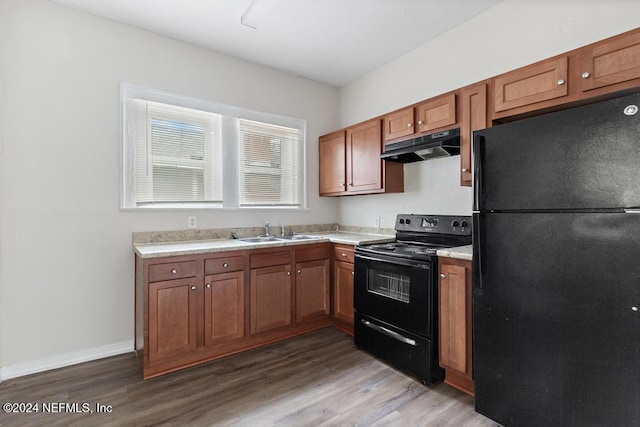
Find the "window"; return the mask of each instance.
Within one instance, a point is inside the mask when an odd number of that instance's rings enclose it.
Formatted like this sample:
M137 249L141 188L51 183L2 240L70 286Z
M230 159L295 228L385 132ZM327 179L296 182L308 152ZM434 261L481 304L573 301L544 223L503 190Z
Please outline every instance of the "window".
M155 92L124 83L122 89L123 113L123 179L121 204L123 208L173 208L190 207L235 208L266 207L301 208L305 206L304 154L305 124L303 120L287 118L249 111L229 106L208 103Z

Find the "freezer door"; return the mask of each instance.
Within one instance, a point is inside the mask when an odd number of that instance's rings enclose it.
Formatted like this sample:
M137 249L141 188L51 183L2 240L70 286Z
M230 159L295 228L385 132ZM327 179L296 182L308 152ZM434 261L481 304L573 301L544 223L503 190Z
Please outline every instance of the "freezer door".
M473 343L476 411L508 426L627 426L640 424L640 215L617 213L557 213L551 214L481 213L474 216L474 247Z
M640 113L634 113L640 105L640 95L629 96L521 120L474 132L474 152L475 210L529 210L630 208L640 206L640 176L638 169L640 162Z

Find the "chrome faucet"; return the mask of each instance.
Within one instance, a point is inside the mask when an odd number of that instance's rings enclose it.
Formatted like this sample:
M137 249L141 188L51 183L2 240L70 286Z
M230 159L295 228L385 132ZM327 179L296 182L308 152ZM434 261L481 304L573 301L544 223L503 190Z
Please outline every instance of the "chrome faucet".
M285 226L283 225L281 225L281 236L283 236L284 238L285 234Z
M265 221L265 236L270 236L269 223L268 221Z

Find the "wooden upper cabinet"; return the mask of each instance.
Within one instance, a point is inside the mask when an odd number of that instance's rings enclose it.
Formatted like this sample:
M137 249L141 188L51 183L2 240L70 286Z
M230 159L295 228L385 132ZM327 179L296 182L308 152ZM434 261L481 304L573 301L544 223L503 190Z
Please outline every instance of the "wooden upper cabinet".
M473 131L483 129L487 127L487 87L486 83L478 84L461 89L461 122L460 126L461 130L460 145L460 184L463 186L472 186L472 137Z
M416 132L415 126L414 109L412 106L411 107L385 115L383 121L384 123L383 127L384 133L384 142L405 136L411 135Z
M382 189L382 161L380 157L382 147L381 136L381 129L380 120L376 119L359 124L347 129L347 151L346 155L347 163L347 190L350 192L363 192Z
M576 72L579 73L578 86L578 91L587 91L640 78L640 31L626 34L583 48L580 53L579 58L580 65Z
M456 94L449 94L447 95L438 97L420 104L417 107L417 127L416 131L421 133L432 131L436 129L450 127L456 124Z
M518 107L529 106L536 103L566 96L568 92L567 76L568 72L568 56L562 56L533 64L499 76L494 79L494 112L500 112ZM533 105L530 110L537 109ZM563 102L559 99L558 103Z
M340 194L346 192L346 137L345 131L339 131L319 138L319 187L320 195Z

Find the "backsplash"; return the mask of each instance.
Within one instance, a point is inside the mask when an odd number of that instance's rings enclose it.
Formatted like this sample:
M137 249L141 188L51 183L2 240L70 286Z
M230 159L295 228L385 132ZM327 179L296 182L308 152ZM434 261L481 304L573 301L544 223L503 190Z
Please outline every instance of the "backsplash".
M167 231L145 232L133 232L133 244L155 243L185 241L231 239L234 233L238 238L250 237L264 235L264 227L240 227L236 228L210 229L194 229ZM342 232L369 234L394 235L396 230L392 229L348 226L343 226L336 223L328 224L297 225L285 226L286 235L292 231L297 234L313 233ZM271 225L271 234L280 235L281 225Z

